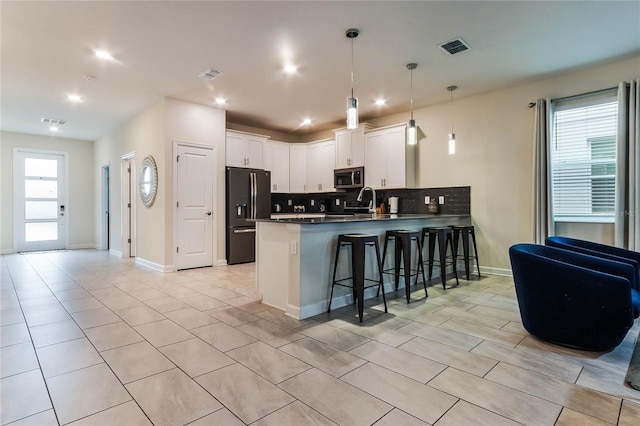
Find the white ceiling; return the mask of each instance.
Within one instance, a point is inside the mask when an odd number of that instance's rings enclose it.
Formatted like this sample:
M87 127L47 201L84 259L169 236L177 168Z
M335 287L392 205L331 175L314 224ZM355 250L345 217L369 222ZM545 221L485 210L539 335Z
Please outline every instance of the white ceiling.
M344 126L345 99L350 90L351 43L344 31L353 27L361 30L354 42L355 95L360 97L360 120L409 110L409 72L404 65L415 61L419 66L414 72L414 104L416 108L449 100L448 85L459 85L453 99L493 90L597 63L640 54L640 1L425 1L351 2L309 1L295 2L131 1L1 1L1 125L3 130L49 135L48 127L39 121L43 117L68 120L58 135L62 137L96 140L165 95L210 106L216 96L225 96L228 121L286 132L311 132ZM451 57L439 49L439 44L461 36L473 49ZM196 76L209 66L224 73L211 83ZM91 54L97 48L110 50L116 60L102 63ZM300 68L292 77L281 71L286 56ZM85 98L82 104L72 105L65 99L68 93L79 93ZM308 117L314 121L308 128L299 128L302 119ZM383 108L372 104L378 96L388 101ZM94 82L85 81L85 73L98 77Z

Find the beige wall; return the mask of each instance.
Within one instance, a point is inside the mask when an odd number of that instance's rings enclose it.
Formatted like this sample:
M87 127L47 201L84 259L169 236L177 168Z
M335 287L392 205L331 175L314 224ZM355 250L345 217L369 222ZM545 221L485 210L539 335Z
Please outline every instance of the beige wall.
M533 164L533 130L534 110L527 107L528 103L544 97L558 98L616 86L620 82L637 77L640 69L640 56L612 64L597 66L480 95L464 97L465 89L462 85L454 94L454 101L417 110L413 113L419 128L419 187L432 187L470 185L472 214L478 237L480 263L501 273L509 269L508 248L514 243L532 241L531 223L532 217L531 211ZM604 242L612 241L612 227L607 225L563 224L560 229L563 233L586 238L598 238ZM408 119L408 113L368 121L378 126L404 122ZM454 156L447 153L447 141L452 119L457 140L457 151Z
M93 203L95 222L94 233L98 246L102 245L101 219L102 215L101 192L101 168L106 165L110 165L110 249L118 252L123 253L122 230L122 156L135 151L135 164L139 166L146 155L152 155L158 167L158 193L154 203L150 208L145 207L136 194L131 198L135 201L136 217L136 257L160 265L165 265L165 247L166 243L165 226L166 216L164 207L167 201L167 172L165 162L164 135L164 119L165 103L164 98L96 142L93 172L95 179Z
M216 247L217 263L225 262L224 214L225 112L221 110L165 97L111 133L96 141L95 169L93 174L100 176L102 166L111 164L111 214L110 235L111 249L122 253L122 223L121 156L135 150L135 160L138 165L146 155L153 155L158 168L158 191L154 204L150 207L144 206L136 192L136 257L161 270L172 270L175 247L173 240L174 200L173 188L174 158L174 141L215 147L217 159L217 191L216 208L218 212L216 225L217 241ZM96 184L95 217L101 218L101 186ZM95 228L96 240L101 241L101 224L98 219Z
M94 173L93 166L94 144L90 141L33 135L9 132L0 132L0 188L1 192L0 213L0 253L10 253L14 251L13 232L13 154L14 148L25 148L37 150L63 152L68 153L68 167L69 175L67 179L69 194L67 209L69 217L69 234L68 249L95 247L94 229L93 203Z

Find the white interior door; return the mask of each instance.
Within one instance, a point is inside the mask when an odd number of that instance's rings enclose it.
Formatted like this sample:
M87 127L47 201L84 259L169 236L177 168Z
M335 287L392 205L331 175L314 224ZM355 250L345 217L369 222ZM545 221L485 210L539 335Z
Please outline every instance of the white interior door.
M67 222L69 208L66 201L65 154L59 154L18 150L14 151L14 234L16 249L20 251L36 251L62 249L66 248Z
M213 266L213 245L216 213L213 208L214 192L215 160L214 151L210 148L176 145L177 177L176 187L177 227L176 269L183 269L207 266Z

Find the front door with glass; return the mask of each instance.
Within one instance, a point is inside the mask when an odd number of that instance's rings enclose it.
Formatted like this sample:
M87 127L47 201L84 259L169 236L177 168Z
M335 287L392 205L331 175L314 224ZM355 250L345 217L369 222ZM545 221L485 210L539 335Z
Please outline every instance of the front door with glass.
M62 249L66 248L66 227L68 215L68 206L66 202L65 169L65 155L51 153L27 151L17 149L14 156L14 234L16 249L20 251L36 251Z

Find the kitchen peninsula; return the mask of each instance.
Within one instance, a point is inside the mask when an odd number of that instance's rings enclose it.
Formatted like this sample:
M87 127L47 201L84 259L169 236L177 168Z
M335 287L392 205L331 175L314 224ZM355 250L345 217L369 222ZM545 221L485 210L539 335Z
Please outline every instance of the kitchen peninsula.
M294 217L257 220L256 245L256 259L257 289L262 296L262 302L268 305L282 310L291 317L302 319L326 312L330 291L337 238L339 234L362 233L379 235L382 247L386 231L396 229L420 229L428 226L471 225L471 216L467 214L458 215L440 214L398 214L394 215L350 215L311 217ZM337 308L353 302L349 288L336 288L333 297L332 308ZM341 256L337 272L339 278L351 275L347 255ZM367 254L366 275L370 276L375 269L374 257ZM388 275L384 280L386 292L393 291L392 276ZM365 298L375 297L375 288L365 290ZM392 257L388 256L385 268L389 267Z

